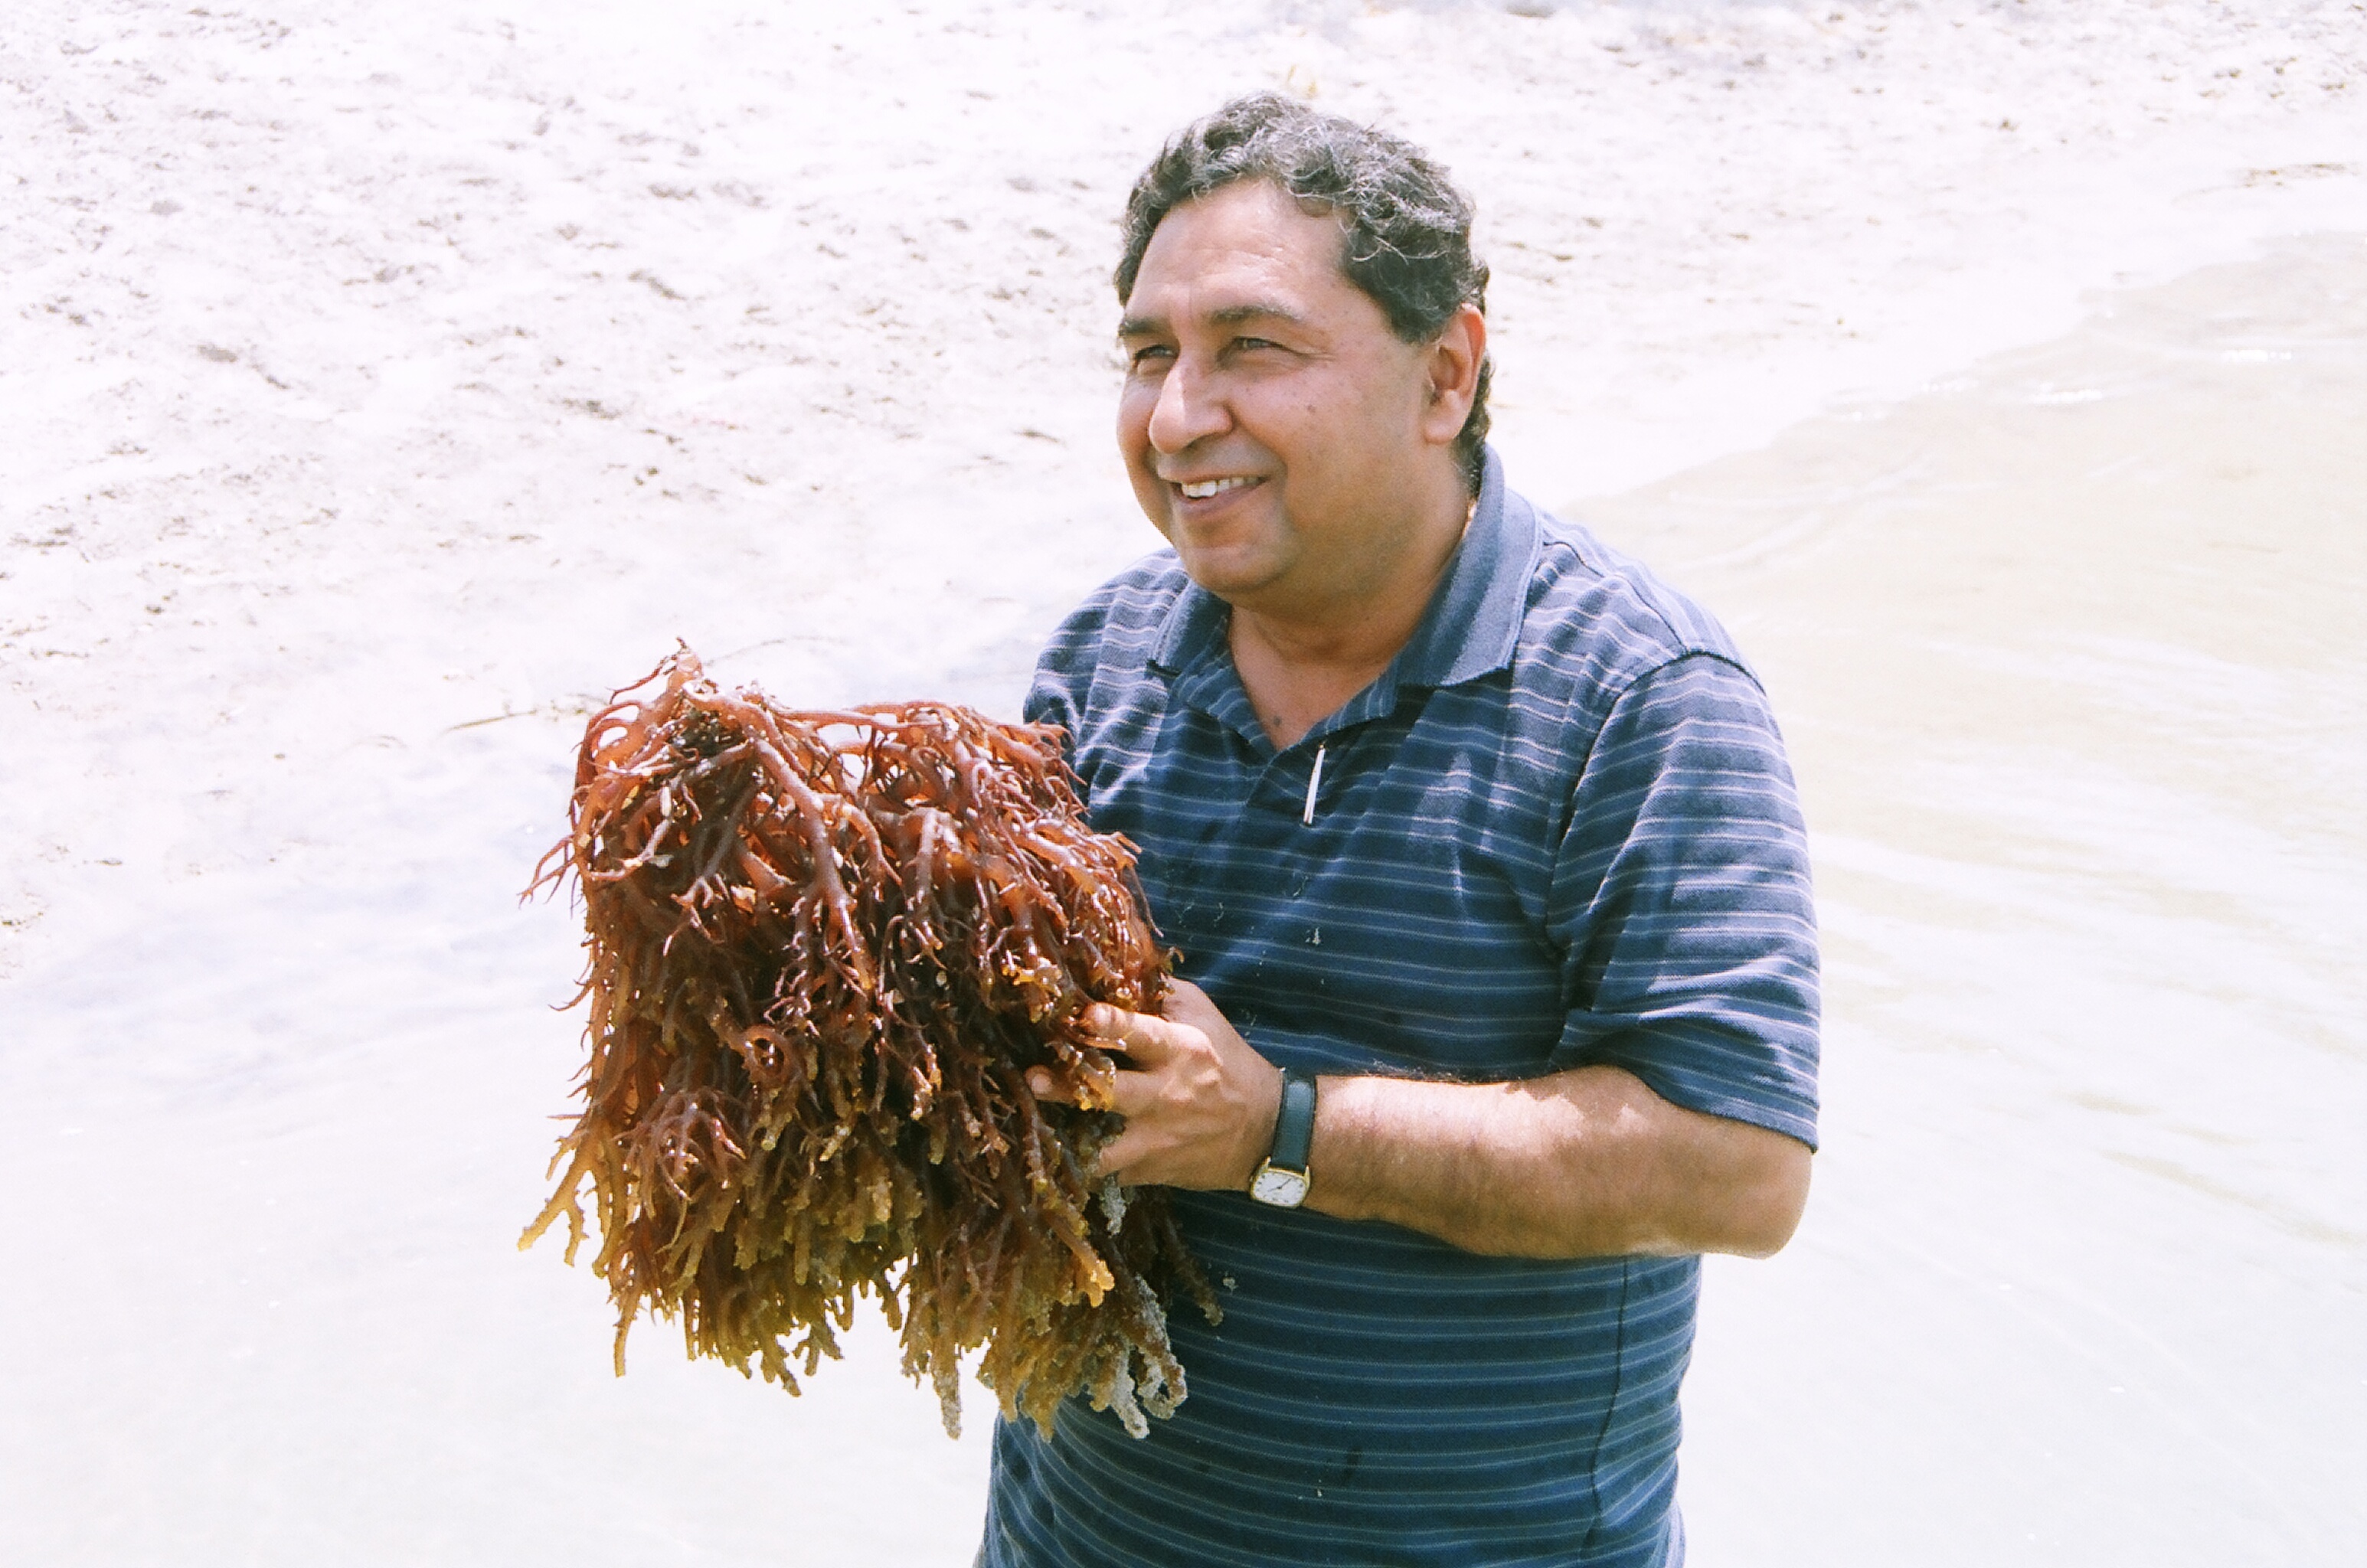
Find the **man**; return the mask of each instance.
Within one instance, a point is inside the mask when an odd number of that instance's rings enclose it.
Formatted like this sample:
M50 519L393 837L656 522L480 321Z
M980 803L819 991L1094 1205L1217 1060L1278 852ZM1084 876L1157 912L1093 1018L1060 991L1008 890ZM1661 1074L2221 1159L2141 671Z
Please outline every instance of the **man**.
M1074 1401L1048 1442L1025 1422L998 1428L984 1563L1672 1563L1683 1554L1674 1507L1676 1391L1689 1351L1701 1252L1771 1253L1786 1242L1805 1201L1815 1114L1816 971L1806 862L1791 781L1762 694L1717 625L1630 562L1512 494L1487 447L1485 272L1469 253L1470 203L1406 143L1265 94L1188 127L1145 173L1130 198L1118 286L1127 369L1117 431L1141 506L1172 547L1102 588L1060 628L1040 663L1029 716L1065 727L1094 825L1135 840L1151 914L1183 957L1163 1018L1098 1010L1091 1024L1125 1060L1116 1102L1128 1121L1103 1161L1127 1182L1164 1184L1226 1307L1221 1326L1182 1309L1170 1324L1190 1397L1144 1440Z

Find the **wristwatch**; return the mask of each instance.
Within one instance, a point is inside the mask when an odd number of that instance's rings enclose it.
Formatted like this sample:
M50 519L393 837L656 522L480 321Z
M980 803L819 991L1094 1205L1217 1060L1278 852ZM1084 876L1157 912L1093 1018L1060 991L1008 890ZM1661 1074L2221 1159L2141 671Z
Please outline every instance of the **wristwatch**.
M1262 1203L1283 1208L1295 1208L1304 1203L1311 1186L1308 1166L1316 1111L1317 1089L1315 1077L1285 1067L1282 1098L1270 1154L1253 1178L1249 1195Z

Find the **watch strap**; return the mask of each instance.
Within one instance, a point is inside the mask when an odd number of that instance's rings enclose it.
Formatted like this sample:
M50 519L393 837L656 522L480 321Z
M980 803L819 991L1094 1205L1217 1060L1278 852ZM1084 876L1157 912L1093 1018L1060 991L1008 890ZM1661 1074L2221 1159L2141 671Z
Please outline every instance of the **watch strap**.
M1308 1166L1316 1111L1317 1088L1314 1076L1287 1067L1283 1070L1283 1092L1267 1163L1277 1168L1304 1173Z

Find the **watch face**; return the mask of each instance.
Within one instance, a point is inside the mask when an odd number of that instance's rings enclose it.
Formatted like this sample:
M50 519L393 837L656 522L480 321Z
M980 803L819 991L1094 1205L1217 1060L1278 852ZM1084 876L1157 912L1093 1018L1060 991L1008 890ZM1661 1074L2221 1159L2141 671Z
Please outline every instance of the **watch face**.
M1281 1207L1297 1207L1302 1203L1310 1187L1306 1173L1274 1167L1269 1164L1259 1171L1251 1189L1251 1195L1260 1202Z

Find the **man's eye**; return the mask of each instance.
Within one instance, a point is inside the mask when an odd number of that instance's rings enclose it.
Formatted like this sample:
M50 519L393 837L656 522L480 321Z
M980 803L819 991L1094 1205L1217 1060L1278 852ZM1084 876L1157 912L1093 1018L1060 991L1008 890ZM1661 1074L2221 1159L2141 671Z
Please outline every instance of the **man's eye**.
M1130 351L1129 361L1133 366L1141 367L1162 362L1172 357L1173 349L1162 344L1148 344Z
M1241 336L1233 340L1232 347L1237 351L1246 351L1275 347L1279 346L1269 340L1249 336Z

